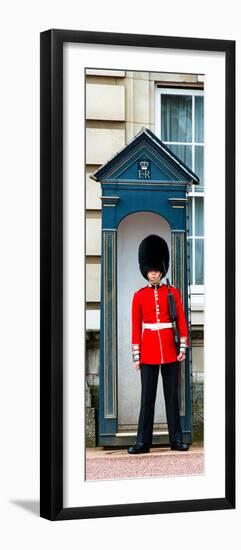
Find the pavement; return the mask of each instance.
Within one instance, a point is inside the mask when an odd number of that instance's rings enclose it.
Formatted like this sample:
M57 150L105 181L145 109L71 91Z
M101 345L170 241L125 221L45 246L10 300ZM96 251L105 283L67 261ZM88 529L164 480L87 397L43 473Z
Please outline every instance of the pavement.
M170 476L204 475L204 450L202 446L190 445L188 451L171 451L169 447L152 447L149 453L137 455L129 455L126 449L106 449L102 447L90 448L86 450L86 481L97 480L117 479Z

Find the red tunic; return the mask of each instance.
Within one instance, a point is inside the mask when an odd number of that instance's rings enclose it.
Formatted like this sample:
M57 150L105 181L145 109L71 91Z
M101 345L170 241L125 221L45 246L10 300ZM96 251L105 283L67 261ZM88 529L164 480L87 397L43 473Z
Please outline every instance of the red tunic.
M172 328L161 328L154 330L147 328L143 328L142 323L170 323L168 304L168 289L166 283L162 283L155 288L149 284L135 292L132 301L132 349L140 352L140 362L147 364L162 364L177 361L177 355L173 330ZM177 324L181 340L184 341L187 347L189 346L188 337L188 328L182 303L179 290L175 287L171 285L170 290L174 297L176 305L177 320Z

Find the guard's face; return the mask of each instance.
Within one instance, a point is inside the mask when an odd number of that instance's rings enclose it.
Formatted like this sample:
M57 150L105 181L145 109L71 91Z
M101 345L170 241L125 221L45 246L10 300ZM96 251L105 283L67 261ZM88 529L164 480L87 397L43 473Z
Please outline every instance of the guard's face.
M148 279L150 282L154 282L159 281L162 275L163 274L159 271L153 270L149 271L148 271L147 275Z

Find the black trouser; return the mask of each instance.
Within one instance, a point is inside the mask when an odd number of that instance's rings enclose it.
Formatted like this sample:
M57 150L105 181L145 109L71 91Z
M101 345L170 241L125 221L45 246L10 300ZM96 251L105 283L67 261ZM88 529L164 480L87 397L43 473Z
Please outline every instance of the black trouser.
M153 365L141 363L140 367L141 371L141 406L138 425L137 442L151 446L152 441L155 402L156 398L157 386L159 371L159 365ZM166 414L170 443L178 442L182 441L182 434L178 398L179 371L181 367L179 362L161 364L161 371L162 375Z

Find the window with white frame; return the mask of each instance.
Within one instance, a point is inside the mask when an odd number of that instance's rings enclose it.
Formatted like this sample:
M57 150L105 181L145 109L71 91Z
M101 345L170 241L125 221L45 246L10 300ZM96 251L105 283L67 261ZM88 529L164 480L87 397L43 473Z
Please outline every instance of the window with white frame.
M166 145L189 167L200 177L200 185L193 185L189 193L189 230L190 270L190 282L193 292L203 292L204 278L204 225L203 221L204 199L204 105L203 89L189 89L167 88L157 87L156 92L156 118L155 123L156 127L155 132Z

